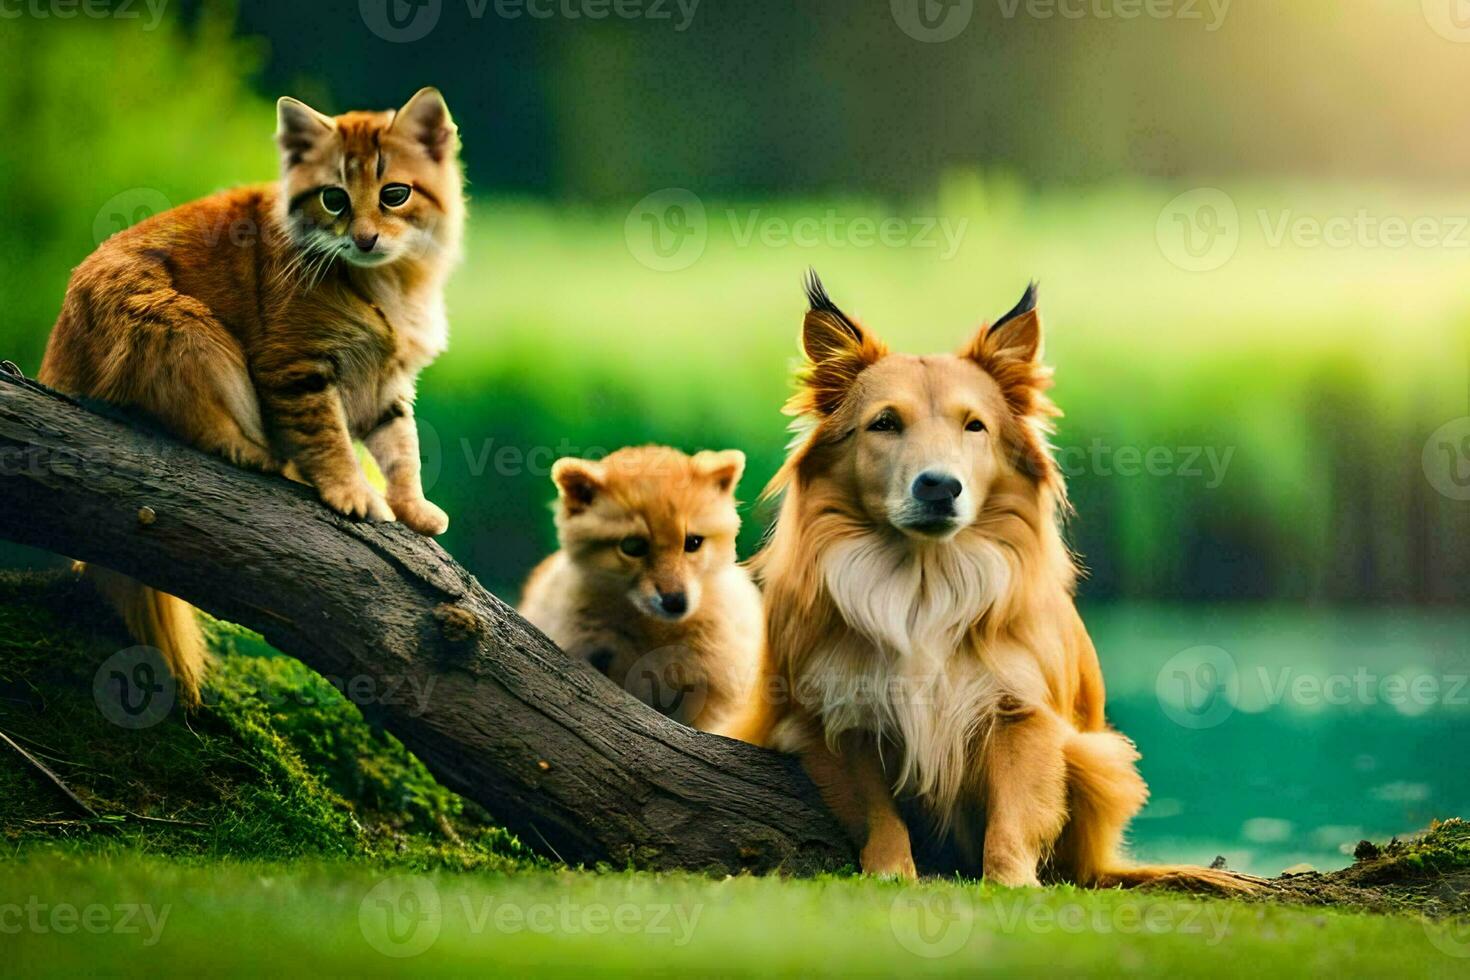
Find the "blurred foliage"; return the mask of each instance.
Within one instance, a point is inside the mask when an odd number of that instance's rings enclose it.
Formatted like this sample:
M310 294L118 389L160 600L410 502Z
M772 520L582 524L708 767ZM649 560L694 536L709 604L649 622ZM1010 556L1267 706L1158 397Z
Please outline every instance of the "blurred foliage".
M1452 93L1470 88L1470 58L1431 26L1456 0L1344 3L1339 0L945 0L618 0L617 9L651 14L624 18L592 0L253 0L240 6L242 30L269 39L265 86L342 108L397 105L423 83L442 87L467 131L471 175L482 186L630 203L659 186L692 186L711 195L870 193L901 199L926 191L951 168L1007 168L1040 182L1095 182L1127 176L1402 178L1457 180L1470 168L1470 135ZM915 41L898 24L922 2L932 17L969 16L961 33L942 44ZM392 4L402 22L428 17L422 38L392 43L369 28L367 14ZM210 0L184 0L185 10L211 6Z
M1158 243L1159 214L1187 182L1130 177L1083 184L1036 184L1048 142L1065 141L1087 113L1060 101L1028 109L1027 142L1008 141L996 159L1032 176L1025 183L958 153L923 151L908 130L868 127L910 150L874 159L869 135L839 138L821 127L867 117L851 51L866 52L878 70L892 45L861 13L866 48L808 4L761 21L783 45L811 45L809 64L833 73L824 102L779 104L810 138L804 153L711 143L714 132L749 135L767 128L777 101L747 101L750 84L800 91L791 65L766 82L758 60L739 70L725 53L699 75L682 54L654 78L646 61L663 49L646 25L483 22L457 32L447 20L421 44L353 43L362 21L331 4L300 6L252 4L239 15L243 29L270 39L236 38L230 11L196 5L152 32L124 20L8 21L0 45L8 67L0 109L13 149L0 155L0 287L8 302L0 353L34 372L71 269L109 232L155 207L275 173L269 93L287 86L327 108L393 104L418 82L483 71L484 86L446 84L464 133L474 195L465 264L451 284L452 350L422 378L420 409L432 496L452 514L446 547L509 599L523 576L552 545L550 460L645 441L746 450L752 459L742 496L753 500L784 454L783 402L802 309L798 278L809 264L821 269L834 296L902 350L953 349L980 320L1008 308L1030 277L1041 279L1059 402L1067 412L1059 434L1078 512L1070 532L1092 574L1083 589L1094 598L1233 598L1453 602L1470 597L1470 512L1426 481L1422 457L1429 433L1466 413L1470 289L1456 248L1312 247L1272 241L1266 226L1286 217L1470 215L1470 195L1367 181L1227 181L1244 229L1236 257L1212 273L1183 272ZM608 202L631 166L635 185L677 180L698 190L706 243L696 262L673 273L650 269L629 200ZM861 170L870 162L906 176L905 194L764 195L711 192L761 184L732 175L757 171L787 188L872 185ZM948 45L914 45L993 77L1039 78L1039 42L1020 43L997 61ZM500 166L508 159L585 202L518 199L503 188L530 185ZM899 219L909 231L895 244L857 242L854 219ZM1116 453L1168 453L1165 475L1119 475ZM556 129L527 105L576 102L578 136ZM578 69L587 45L615 47L625 71ZM1342 26L1321 4L1271 15L1296 25ZM1025 106L971 80L966 104ZM729 35L718 19L689 30L691 51ZM770 511L748 507L743 552L752 551ZM836 224L810 244L789 240L802 220ZM949 91L933 78L898 102L920 113L923 92ZM1267 15L1241 8L1218 37L1250 24ZM788 15L814 18L792 38L775 29ZM1098 173L1152 172L1116 156ZM655 98L634 98L624 86L657 82ZM598 186L591 160L624 175ZM1078 58L1122 58L1082 44ZM1262 83L1247 73L1237 107ZM1229 119L1202 122L1223 139ZM1044 56L1066 65L1067 45ZM513 42L519 57L491 56ZM932 220L927 246L914 238Z

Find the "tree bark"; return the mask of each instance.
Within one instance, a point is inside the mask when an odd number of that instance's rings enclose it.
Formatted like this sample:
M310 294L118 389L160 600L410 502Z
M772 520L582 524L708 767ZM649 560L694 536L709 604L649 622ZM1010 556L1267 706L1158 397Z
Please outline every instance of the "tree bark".
M261 633L272 645L331 678L416 754L444 785L485 807L527 844L571 864L601 862L652 869L812 873L854 862L851 848L794 759L682 727L640 703L566 655L486 590L435 543L400 526L356 523L328 511L309 488L237 468L122 418L99 414L6 368L0 371L0 536L119 571Z

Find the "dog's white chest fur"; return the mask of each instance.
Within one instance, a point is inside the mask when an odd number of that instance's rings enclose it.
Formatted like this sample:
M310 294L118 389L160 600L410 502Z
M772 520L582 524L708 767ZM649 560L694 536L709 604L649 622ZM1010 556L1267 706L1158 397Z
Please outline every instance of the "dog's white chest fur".
M829 742L846 730L870 731L901 750L901 772L889 774L898 790L923 795L941 817L953 812L976 749L993 715L1003 685L970 641L971 628L1006 593L1012 570L1000 548L988 542L968 547L948 545L917 547L878 539L861 539L836 545L823 556L823 571L827 589L852 632L829 649L813 651L803 678L805 702L820 715Z

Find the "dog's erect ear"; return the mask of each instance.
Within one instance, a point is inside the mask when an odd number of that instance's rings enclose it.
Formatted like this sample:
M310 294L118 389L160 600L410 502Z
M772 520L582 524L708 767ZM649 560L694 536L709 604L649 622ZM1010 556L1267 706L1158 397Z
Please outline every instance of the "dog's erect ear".
M808 276L806 287L810 307L804 321L802 343L809 365L802 377L805 398L798 396L789 407L797 413L812 411L826 416L837 408L861 371L886 355L887 351L881 341L836 307L813 269Z
M302 156L323 138L331 134L336 128L335 120L313 109L299 100L282 96L277 103L277 121L276 141L288 166L299 162Z
M417 92L397 113L391 125L391 130L405 135L419 142L434 161L439 162L452 148L455 135L457 130L441 93L433 87L425 87Z
M743 473L746 462L745 454L737 449L724 451L705 451L694 455L694 464L697 471L702 475L712 480L722 493L733 493Z
M568 514L573 515L583 512L592 505L597 495L603 490L605 474L603 464L593 461L565 457L556 461L552 468L551 476L558 488L561 502Z
M1038 283L1032 282L1017 305L993 324L980 330L965 351L966 356L983 363L1004 360L1031 363L1040 362L1042 355L1042 331L1040 317L1037 307Z

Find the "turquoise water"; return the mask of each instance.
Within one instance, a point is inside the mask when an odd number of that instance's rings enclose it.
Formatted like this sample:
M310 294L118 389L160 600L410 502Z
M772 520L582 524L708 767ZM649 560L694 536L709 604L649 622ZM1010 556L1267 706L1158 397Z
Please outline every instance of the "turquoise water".
M1357 840L1412 833L1434 818L1470 815L1470 769L1464 758L1470 743L1470 613L1379 610L1305 610L1282 607L1129 607L1083 608L1108 678L1110 721L1138 743L1153 799L1132 829L1133 852L1143 860L1205 862L1224 854L1231 868L1270 875L1304 862L1324 871L1348 865Z

